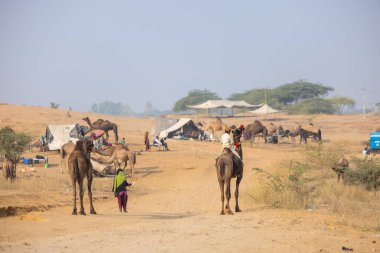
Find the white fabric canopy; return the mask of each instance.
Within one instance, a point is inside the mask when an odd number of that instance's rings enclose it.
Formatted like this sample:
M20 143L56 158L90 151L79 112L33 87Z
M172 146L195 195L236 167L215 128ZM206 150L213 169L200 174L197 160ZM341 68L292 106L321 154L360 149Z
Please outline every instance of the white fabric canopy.
M71 124L73 125L48 125L46 131L46 137L48 145L49 150L58 150L65 144L69 141L72 140L75 144L79 139L79 134L77 128L75 124Z
M252 105L242 100L240 101L220 100L208 100L208 101L198 105L195 105L187 106L188 108L197 109L206 109L225 108L253 108L261 106L263 104L256 105Z
M250 113L263 115L266 114L270 114L279 112L281 112L277 110L272 108L267 104L264 104L264 105L257 109L253 111L249 111Z

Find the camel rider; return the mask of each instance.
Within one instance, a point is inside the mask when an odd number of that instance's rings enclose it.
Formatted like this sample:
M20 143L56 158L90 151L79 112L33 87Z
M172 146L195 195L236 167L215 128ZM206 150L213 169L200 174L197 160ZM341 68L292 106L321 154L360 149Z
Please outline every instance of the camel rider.
M231 150L234 155L235 156L241 160L241 158L233 146L234 141L233 140L231 136L230 137L231 130L232 129L227 126L225 128L225 132L221 137L221 143L223 147L223 148L227 148Z
M119 168L116 173L114 179L113 190L115 197L118 197L118 203L120 212L122 212L122 207L125 213L126 212L127 212L126 206L127 204L128 198L126 186L128 186L132 184L128 184L125 176L123 170Z
M241 144L240 139L242 135L242 132L245 130L244 125L240 125L240 127L239 128L235 128L237 127L233 125L231 128L232 128L233 137L234 145L235 150L236 150L241 158L242 161L243 157L242 152L242 148Z

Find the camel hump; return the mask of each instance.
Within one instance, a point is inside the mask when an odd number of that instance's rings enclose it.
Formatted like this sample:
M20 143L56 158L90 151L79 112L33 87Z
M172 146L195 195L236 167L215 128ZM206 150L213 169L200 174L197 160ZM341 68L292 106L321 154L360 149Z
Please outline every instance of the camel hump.
M309 125L306 125L302 128L305 130L309 132L317 133L319 129L315 126L311 124L307 124Z

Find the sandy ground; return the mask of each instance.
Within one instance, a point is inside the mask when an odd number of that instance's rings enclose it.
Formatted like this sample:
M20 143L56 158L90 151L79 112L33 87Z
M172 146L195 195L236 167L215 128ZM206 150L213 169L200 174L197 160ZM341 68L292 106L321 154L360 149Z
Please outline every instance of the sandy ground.
M274 171L282 161L296 157L300 149L287 144L281 146L257 144L251 146L245 143L245 170L241 186L239 202L242 213L220 216L220 196L214 164L215 159L222 150L219 144L194 141L179 141L169 140L170 152L157 151L145 152L137 157L136 172L136 180L129 192L128 213L119 213L116 200L111 192L112 178L94 178L95 209L98 215L72 216L72 196L67 174L61 175L58 154L54 152L48 154L51 165L48 169L38 167L32 178L50 178L59 183L56 187L64 190L54 190L54 185L48 185L44 191L30 185L30 191L11 189L0 189L0 208L17 207L39 207L41 208L20 210L16 215L0 218L0 252L74 252L114 252L119 250L133 252L317 252L340 252L343 245L352 249L356 252L380 252L380 234L373 231L363 231L341 223L338 217L320 210L287 210L273 209L257 202L251 194L252 189L259 186L261 179L252 168L264 168L269 171ZM0 127L7 125L37 136L43 133L47 122L51 124L82 123L81 118L88 115L93 120L104 117L118 124L121 137L125 136L132 150L142 150L143 133L151 128L154 118L129 118L105 116L88 113L72 112L72 118L66 118L66 112L47 108L7 105L0 105ZM279 115L279 122L288 126L296 121L305 122L312 120L320 125L326 142L340 142L351 154L359 153L363 147L361 141L368 139L368 133L380 126L380 116L363 117L359 115L351 116L291 116ZM246 124L253 121L252 117L224 119L229 124ZM85 193L85 210L89 213L88 197ZM194 117L194 121L207 121L207 119ZM45 187L43 182L36 187ZM232 206L236 203L232 197Z

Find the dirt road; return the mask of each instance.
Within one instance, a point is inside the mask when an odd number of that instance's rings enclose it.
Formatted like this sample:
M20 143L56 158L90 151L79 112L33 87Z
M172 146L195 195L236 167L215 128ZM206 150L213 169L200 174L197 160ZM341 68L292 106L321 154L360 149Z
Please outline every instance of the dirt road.
M168 152L151 151L138 157L137 172L137 181L129 192L128 213L119 213L115 198L95 201L97 215L71 216L71 206L60 207L44 212L36 212L0 219L0 252L72 252L76 250L83 252L113 252L117 250L132 252L288 252L340 252L342 246L352 248L357 252L366 252L379 251L380 236L373 233L357 231L351 228L337 224L332 217L313 211L288 211L272 209L257 204L249 192L258 181L254 171L249 169L264 164L261 154L266 150L252 150L248 148L246 157L244 178L241 185L240 207L244 211L231 216L219 216L220 203L219 190L213 161L220 150L219 145L210 143L189 144L184 147L183 143L171 142L172 151ZM87 193L85 195L85 207L88 212ZM283 157L276 157L272 162ZM58 167L51 170L60 171ZM111 180L95 178L95 180Z

